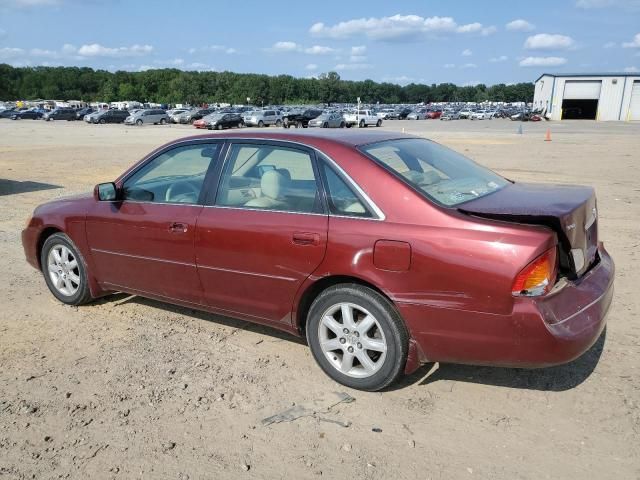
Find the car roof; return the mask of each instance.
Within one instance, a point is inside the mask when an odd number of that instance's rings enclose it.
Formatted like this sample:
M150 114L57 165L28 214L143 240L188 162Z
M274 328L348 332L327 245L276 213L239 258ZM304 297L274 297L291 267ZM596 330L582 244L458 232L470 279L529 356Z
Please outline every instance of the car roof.
M343 131L320 130L316 131L311 130L297 131L297 129L292 132L288 131L266 132L234 132L214 133L185 137L171 142L167 145L193 140L212 139L258 139L293 142L318 147L324 144L329 143L340 144L344 146L353 147L390 140L408 138L420 138L414 136L395 132L359 129Z

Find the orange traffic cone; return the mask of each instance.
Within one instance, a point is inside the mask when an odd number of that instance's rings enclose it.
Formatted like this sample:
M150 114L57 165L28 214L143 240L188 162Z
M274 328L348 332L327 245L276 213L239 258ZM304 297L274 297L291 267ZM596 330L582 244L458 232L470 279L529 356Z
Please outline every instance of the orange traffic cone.
M551 133L549 127L546 132L545 141L548 142L552 141L551 137Z

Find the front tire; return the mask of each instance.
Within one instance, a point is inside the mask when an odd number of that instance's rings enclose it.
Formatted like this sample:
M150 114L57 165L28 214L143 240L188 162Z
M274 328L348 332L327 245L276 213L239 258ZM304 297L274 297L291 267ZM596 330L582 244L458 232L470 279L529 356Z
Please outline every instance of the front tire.
M406 363L408 351L408 334L400 316L391 302L375 290L356 284L340 284L324 290L312 304L307 319L307 340L315 360L327 375L343 385L360 390L373 391L384 389L398 379L402 374Z
M41 254L41 265L46 284L55 297L62 302L69 305L80 305L89 303L92 299L89 287L86 262L77 248L70 238L62 233L56 233L47 238L43 246Z
M376 123L376 127L381 127L382 123L382 120L378 119L378 121Z

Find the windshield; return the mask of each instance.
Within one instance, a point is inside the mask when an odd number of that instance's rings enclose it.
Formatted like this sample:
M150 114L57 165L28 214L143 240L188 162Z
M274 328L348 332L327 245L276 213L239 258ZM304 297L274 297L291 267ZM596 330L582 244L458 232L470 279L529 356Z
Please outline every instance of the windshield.
M434 142L423 139L398 139L362 146L360 150L392 171L414 188L439 204L450 207L494 192L509 184L507 180L458 153Z

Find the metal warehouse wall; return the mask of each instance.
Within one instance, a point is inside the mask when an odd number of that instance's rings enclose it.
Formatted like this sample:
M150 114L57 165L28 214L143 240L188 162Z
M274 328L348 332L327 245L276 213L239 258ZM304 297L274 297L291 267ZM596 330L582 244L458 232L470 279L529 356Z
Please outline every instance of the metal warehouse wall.
M594 76L590 77L584 76L552 77L554 76L545 75L536 82L534 97L534 108L544 108L548 105L547 110L552 120L560 120L562 113L561 109L565 85L565 81L601 81L601 91L598 106L597 120L606 121L628 120L632 89L634 80L640 82L640 76L632 76L604 77Z

